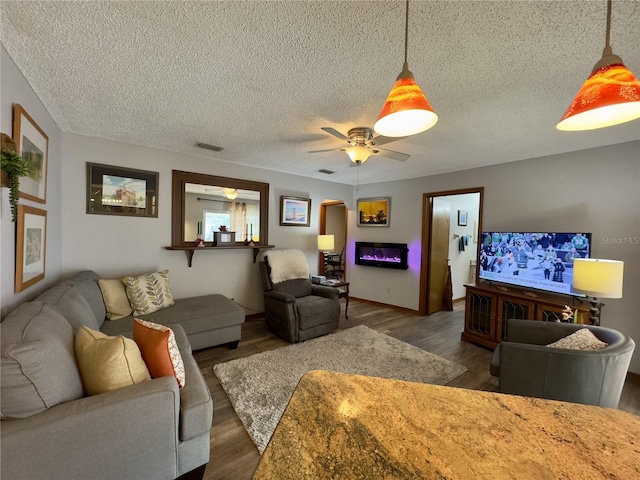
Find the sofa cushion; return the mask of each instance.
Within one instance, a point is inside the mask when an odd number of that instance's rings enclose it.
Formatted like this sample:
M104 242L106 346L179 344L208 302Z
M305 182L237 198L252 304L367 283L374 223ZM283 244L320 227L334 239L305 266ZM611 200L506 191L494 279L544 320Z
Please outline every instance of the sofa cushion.
M126 287L122 279L100 279L98 283L102 294L106 310L106 318L110 320L117 320L131 315L133 311L126 292Z
M73 285L89 304L94 313L95 318L99 328L103 323L105 319L106 313L105 307L101 292L98 283L99 277L94 271L83 271L78 273L69 279L60 282L58 285Z
M77 331L75 339L75 350L77 361L86 393L90 395L94 395L124 388L150 379L151 377L137 345L133 340L120 336L112 337L84 326Z
M127 276L123 278L129 300L132 307L134 316L146 315L167 307L174 304L169 281L169 270L162 271L143 275L135 277L131 276Z
M196 297L177 299L172 306L138 318L170 327L180 324L188 336L200 333L242 324L245 319L245 310L235 302L220 294L214 294ZM112 322L105 322L101 329L105 333L112 335L117 334L124 334L133 330L133 316Z
M546 347L578 350L599 350L609 345L608 344L599 340L588 328L583 328L557 341L547 345Z
M41 302L33 301L21 305L6 317L0 325L1 351L0 381L1 399L1 414L3 418L22 418L37 414L55 405L83 397L83 385L74 354L74 337L72 328L68 321L50 305Z
M157 378L165 376L172 376L176 378L180 389L184 388L185 382L185 371L183 362L173 331L168 327L136 318L134 318L133 337L140 350L142 357L146 364L152 378Z
M62 314L75 330L83 326L87 326L95 330L99 328L95 315L91 307L87 301L73 284L68 283L66 284L58 284L44 291L36 300L51 305Z

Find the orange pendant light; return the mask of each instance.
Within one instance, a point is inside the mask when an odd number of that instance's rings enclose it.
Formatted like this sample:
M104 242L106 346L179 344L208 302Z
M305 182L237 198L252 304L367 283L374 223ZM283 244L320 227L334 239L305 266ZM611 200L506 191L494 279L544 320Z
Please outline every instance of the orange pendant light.
M630 70L625 67L620 57L614 54L609 44L611 12L611 0L607 1L607 11L606 43L601 60L594 67L593 71L580 90L558 124L557 129L565 131L579 131L596 129L620 124L640 118L640 83Z
M420 133L434 126L438 122L438 117L431 106L420 88L415 81L413 74L409 71L407 59L408 41L408 20L409 0L406 0L405 36L405 54L403 68L385 102L373 129L380 135L391 137L402 137Z

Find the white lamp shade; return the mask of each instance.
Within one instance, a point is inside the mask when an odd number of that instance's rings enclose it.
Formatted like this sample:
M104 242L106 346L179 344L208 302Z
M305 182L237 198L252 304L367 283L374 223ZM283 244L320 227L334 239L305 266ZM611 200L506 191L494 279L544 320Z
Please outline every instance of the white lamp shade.
M334 235L318 235L318 241L317 239L318 249L320 251L332 251L334 248Z
M575 259L573 266L573 289L578 292L586 294L591 296L605 298L621 298L623 289L623 276L624 262L616 260L590 259Z

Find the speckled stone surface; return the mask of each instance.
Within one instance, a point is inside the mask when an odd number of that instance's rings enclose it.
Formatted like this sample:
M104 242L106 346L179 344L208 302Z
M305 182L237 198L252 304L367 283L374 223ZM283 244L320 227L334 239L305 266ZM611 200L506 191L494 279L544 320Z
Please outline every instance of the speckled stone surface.
M640 417L617 410L569 403L323 371L311 371L302 378L255 472L254 479L457 479L461 480L478 479L640 479Z

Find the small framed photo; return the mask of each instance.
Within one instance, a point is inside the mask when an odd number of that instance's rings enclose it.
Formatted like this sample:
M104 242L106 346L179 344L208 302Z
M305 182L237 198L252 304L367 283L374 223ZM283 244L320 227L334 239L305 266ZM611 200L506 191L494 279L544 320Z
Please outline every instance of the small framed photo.
M363 198L357 200L358 215L357 220L357 226L365 226L388 227L390 222L390 207L391 197L376 197L374 198Z
M109 165L96 164L87 162L87 197L86 214L95 214L144 217L158 217L157 207L158 193L158 172L139 170Z
M16 245L15 293L21 292L45 278L46 241L46 230L47 212L27 205L19 204L18 209Z
M20 177L19 184L20 197L40 203L46 203L46 194L48 163L48 137L26 111L18 103L13 106L13 138L15 142L17 154L29 162L30 168L28 175Z
M310 217L311 199L285 196L281 196L280 211L280 226L310 226Z
M458 225L461 226L465 226L467 225L467 221L468 213L467 211L458 210Z

